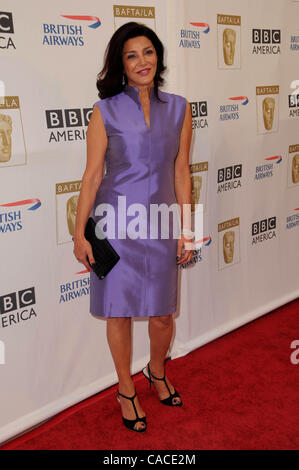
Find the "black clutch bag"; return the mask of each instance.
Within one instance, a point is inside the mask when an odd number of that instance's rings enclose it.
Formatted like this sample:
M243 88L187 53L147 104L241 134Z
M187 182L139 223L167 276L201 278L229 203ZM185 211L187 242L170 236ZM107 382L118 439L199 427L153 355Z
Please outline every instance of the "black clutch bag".
M92 265L89 263L91 267L97 276L101 279L105 278L105 277L120 259L118 254L109 242L107 238L102 239L98 238L95 232L96 223L90 216L86 224L84 236L90 243L92 247L93 255L96 262Z

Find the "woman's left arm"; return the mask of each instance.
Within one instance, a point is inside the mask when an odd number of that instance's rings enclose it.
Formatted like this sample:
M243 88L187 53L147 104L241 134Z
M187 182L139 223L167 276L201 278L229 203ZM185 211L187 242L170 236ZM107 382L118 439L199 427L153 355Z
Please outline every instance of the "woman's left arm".
M189 163L189 156L192 134L192 121L190 104L187 100L185 116L180 136L179 149L175 162L175 190L177 202L180 206L181 212L181 226L183 230L191 230L191 179ZM193 251L192 244L192 237L182 234L178 240L177 253L177 257L182 258L178 260L178 264L188 263L191 260ZM189 210L183 209L183 204L189 204ZM185 246L185 252L182 257L182 250Z

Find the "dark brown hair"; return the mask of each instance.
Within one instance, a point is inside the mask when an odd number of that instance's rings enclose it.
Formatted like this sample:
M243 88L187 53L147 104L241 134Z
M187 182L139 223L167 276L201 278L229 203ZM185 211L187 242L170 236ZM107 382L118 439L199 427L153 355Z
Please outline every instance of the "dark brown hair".
M147 37L152 43L156 51L157 57L157 68L154 80L154 92L157 99L161 101L158 95L158 87L164 83L164 79L161 75L167 69L163 62L164 50L164 46L154 31L142 23L133 22L129 22L124 24L115 31L108 44L105 51L104 62L104 66L97 76L97 80L96 84L98 91L98 95L100 99L113 96L123 91L124 87L128 82L126 75L123 74L123 65L122 54L124 43L129 39L141 36ZM123 79L123 75L125 79L125 84L122 83Z

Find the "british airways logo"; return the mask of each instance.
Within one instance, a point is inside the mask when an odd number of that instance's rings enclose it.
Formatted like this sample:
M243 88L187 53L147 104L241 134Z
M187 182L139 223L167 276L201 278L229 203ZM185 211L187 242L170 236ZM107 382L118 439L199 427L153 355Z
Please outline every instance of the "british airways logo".
M34 211L38 209L41 205L41 201L37 198L32 198L19 201L11 202L4 204L0 204L0 208L8 209L12 208L15 210L8 210L1 212L0 210L0 233L15 232L23 229L23 215L22 211L20 207L28 211Z
M190 25L196 27L191 29L190 27L189 27L185 29L180 29L179 34L179 47L188 48L200 48L200 34L202 33L207 34L210 30L210 25L204 22L190 22Z
M90 277L89 276L82 278L71 281L59 285L59 302L64 304L68 302L73 300L77 301L80 297L84 298L84 297L89 295L90 291ZM88 272L87 269L86 271L82 271L82 273Z
M241 101L242 106L243 105L247 105L249 100L248 101L248 97L244 96L238 96L234 97L230 97L229 100L236 101Z
M73 19L86 21L95 20L95 22L87 26L94 29L95 29L99 27L101 24L101 22L99 18L94 16L84 15L61 15L61 16L69 19Z
M228 99L236 103L232 104L227 104L219 105L219 120L221 121L238 120L240 117L239 108L239 104L243 105L243 106L247 105L249 101L247 96L232 96L234 97L229 97Z
M297 207L293 209L293 213L292 214L287 216L286 219L286 229L290 229L297 228L299 227L299 207Z
M265 159L264 159L267 163L261 165L257 165L255 168L255 175L254 179L260 181L264 180L264 179L273 177L276 171L280 171L275 169L276 168L280 168L275 165L279 165L282 161L282 156L280 155L274 155L276 156L265 157Z
M41 206L41 202L39 199L35 198L31 199L29 199L13 202L8 203L4 204L0 204L1 207L11 207L28 205L27 210L35 210Z
M276 156L274 156L265 158L265 160L270 161L272 161L277 164L281 163L282 159L282 156L280 155Z
M210 235L208 235L200 240L196 240L193 245L198 245L198 244L202 245L198 248L194 250L191 260L187 263L180 264L180 268L183 269L187 268L188 266L196 264L202 261L203 257L202 256L202 251L203 247L208 247L212 244L212 239Z
M206 34L210 31L210 29L209 24L202 22L190 22L190 24L197 27L204 28L202 32Z
M86 25L93 30L97 29L102 24L99 18L95 16L89 15L61 15L61 17L65 18L71 21L75 20L80 23L76 24L65 24L57 23L59 24L45 23L43 25L43 45L52 46L72 46L74 47L79 46L81 47L85 45L84 37L83 32L83 28L81 22L91 22L93 23Z

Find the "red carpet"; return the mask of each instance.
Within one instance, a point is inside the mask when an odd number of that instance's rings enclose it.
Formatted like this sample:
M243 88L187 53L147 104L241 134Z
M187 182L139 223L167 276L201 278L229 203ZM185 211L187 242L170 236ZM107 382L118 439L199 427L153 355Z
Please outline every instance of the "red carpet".
M42 449L46 450L65 449L145 449L171 450L230 449L299 449L299 417L298 383L299 365L290 363L291 341L299 338L298 325L299 303L298 299L180 358L166 362L166 370L170 379L181 395L184 403L182 408L171 408L159 403L157 393L149 390L148 383L141 373L134 376L137 391L148 421L148 431L138 434L126 429L121 422L120 406L115 397L116 385L72 407L31 431L5 444L1 449Z

